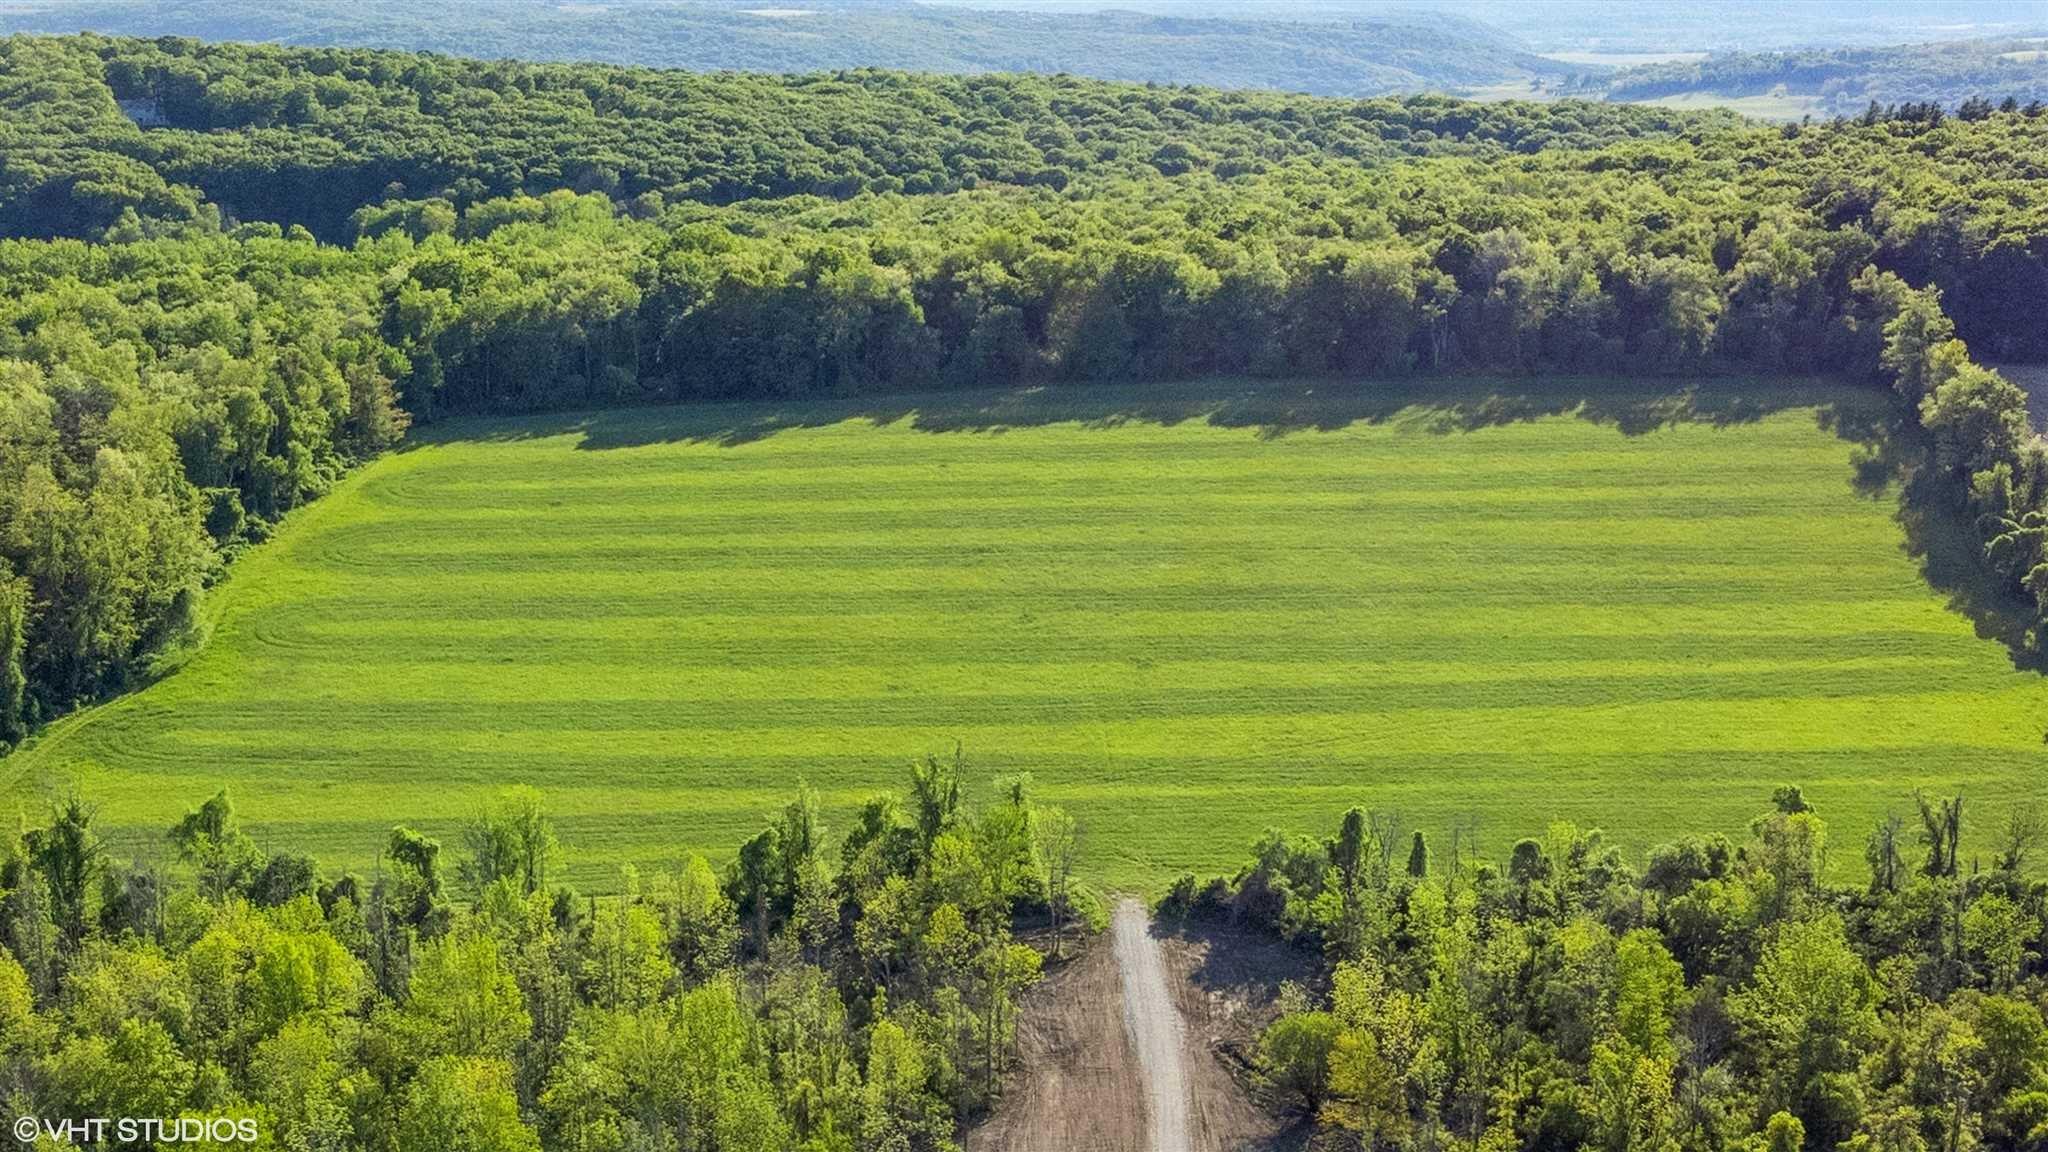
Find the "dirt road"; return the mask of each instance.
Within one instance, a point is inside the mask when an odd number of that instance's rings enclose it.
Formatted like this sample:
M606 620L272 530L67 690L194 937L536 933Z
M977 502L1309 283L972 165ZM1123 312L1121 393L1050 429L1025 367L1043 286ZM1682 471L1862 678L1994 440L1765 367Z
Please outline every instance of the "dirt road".
M1189 1152L1189 1093L1180 1014L1169 988L1160 948L1150 932L1150 919L1142 902L1127 898L1117 903L1113 924L1115 954L1121 978L1124 1024L1144 1082L1150 1152Z
M1300 1145L1279 1141L1280 1123L1251 1099L1218 1056L1226 1048L1240 1052L1262 1025L1279 979L1294 972L1274 945L1214 947L1208 939L1158 931L1138 900L1120 900L1115 907L1110 931L1084 942L1023 997L1018 1023L1020 1069L997 1109L966 1137L966 1152L1271 1152Z

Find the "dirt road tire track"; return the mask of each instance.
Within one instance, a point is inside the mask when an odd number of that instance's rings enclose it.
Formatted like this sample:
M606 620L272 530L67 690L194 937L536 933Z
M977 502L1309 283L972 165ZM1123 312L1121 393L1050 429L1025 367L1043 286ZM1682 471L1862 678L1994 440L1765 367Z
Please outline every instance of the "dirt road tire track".
M1184 1040L1179 1011L1169 988L1160 949L1150 933L1150 918L1143 903L1129 897L1118 902L1113 918L1114 949L1121 977L1124 1023L1144 1081L1150 1152L1190 1152L1188 1079L1184 1059Z
M1272 997L1270 973L1290 971L1291 952L1270 941L1232 940L1223 945L1208 936L1161 932L1139 899L1116 900L1108 930L1079 946L1024 995L1018 1010L1019 1071L997 1109L965 1136L965 1152L1275 1152L1300 1148L1299 1140L1285 1140L1278 1119L1257 1105L1217 1055L1227 1045L1241 1050L1261 1026Z

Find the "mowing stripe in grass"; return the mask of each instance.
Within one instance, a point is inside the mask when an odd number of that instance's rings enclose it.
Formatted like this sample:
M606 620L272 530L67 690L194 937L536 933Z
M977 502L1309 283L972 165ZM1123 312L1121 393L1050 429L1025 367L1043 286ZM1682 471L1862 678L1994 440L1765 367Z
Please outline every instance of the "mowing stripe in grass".
M1915 787L1967 791L1977 809L2040 793L2048 690L1930 591L1905 548L1891 496L1858 494L1855 445L1829 429L1873 424L1882 399L1829 385L1733 382L1638 404L1657 419L1609 419L1629 385L1523 381L1507 397L1354 404L1340 387L1230 385L946 398L841 419L744 407L465 423L368 467L247 556L211 604L212 640L173 677L65 723L0 767L17 799L76 782L98 803L119 847L149 847L183 808L226 783L258 832L360 868L401 819L447 836L502 783L537 783L559 815L575 880L603 889L624 861L655 867L686 849L728 851L807 777L839 815L867 793L899 786L907 759L964 743L975 779L1024 770L1089 828L1088 873L1104 884L1154 887L1182 868L1225 869L1264 826L1321 827L1353 802L1380 806L1437 835L1464 826L1496 853L1557 815L1596 824L1633 849L1687 830L1739 830L1779 782L1800 782L1847 844ZM1604 400L1570 415L1581 390Z

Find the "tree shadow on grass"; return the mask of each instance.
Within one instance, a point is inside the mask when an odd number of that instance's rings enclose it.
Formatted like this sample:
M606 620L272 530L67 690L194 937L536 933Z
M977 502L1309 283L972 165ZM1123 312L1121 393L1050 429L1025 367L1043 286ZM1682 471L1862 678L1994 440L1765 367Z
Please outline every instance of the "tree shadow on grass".
M1898 519L1906 534L1905 548L1918 562L1929 586L1946 597L1948 609L1970 620L1978 637L2005 645L2015 669L2048 674L2048 659L2035 643L2035 608L2001 583L1979 563L1983 546L1949 491L1925 478L1916 478L1906 483L1900 499Z
M1389 423L1445 434L1568 415L1637 435L1683 422L1725 426L1753 422L1785 409L1838 401L1849 390L1815 382L1715 378L1681 381L1622 378L1553 377L1424 379L1396 381L1212 379L1144 385L1051 385L1027 388L752 403L697 402L669 406L447 421L419 431L414 445L459 440L515 440L576 434L582 450L606 450L672 443L742 446L787 431L861 421L877 427L902 425L928 433L993 433L1062 423L1102 429L1138 423L1169 427L1187 423L1256 431L1265 438Z
M1930 455L1926 435L1895 406L1881 405L1865 409L1822 409L1822 427L1857 446L1852 459L1852 485L1859 495L1872 499L1897 498L1895 518L1903 531L1902 550L1918 564L1922 577L1933 590L1945 597L1948 610L1970 621L1978 638L2003 644L2015 669L2048 674L2048 661L2034 643L2034 606L2001 584L1981 563L1982 544L1952 486L1924 466Z

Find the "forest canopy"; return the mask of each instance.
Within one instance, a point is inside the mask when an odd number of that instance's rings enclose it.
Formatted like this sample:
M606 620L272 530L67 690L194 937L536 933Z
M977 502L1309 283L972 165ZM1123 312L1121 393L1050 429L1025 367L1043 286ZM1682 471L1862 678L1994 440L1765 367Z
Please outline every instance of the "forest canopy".
M1900 5L1895 11L1809 2L1790 7L1735 0L1677 6L1658 3L1305 3L1222 4L1183 0L1136 11L859 0L810 0L800 5L764 8L746 0L616 0L602 5L499 0L489 21L472 20L459 0L304 0L284 6L247 0L27 0L0 9L0 33L77 34L414 50L488 59L587 61L693 70L805 73L869 67L932 73L1066 72L1099 79L1360 97L1437 92L1486 98L1567 94L1624 103L1680 97L1695 105L1776 92L1785 99L1772 115L1800 116L1793 106L1854 115L1867 103L1935 102L1951 108L1977 96L2032 98L2048 94L2048 24L2025 4ZM1671 63L1636 62L1676 54Z
M21 238L0 245L0 742L144 677L196 634L198 600L229 558L416 421L477 412L1236 374L1379 378L1410 373L1832 373L1893 389L1918 462L1909 489L1960 522L2015 623L2009 640L2027 660L2047 581L2043 464L2017 388L1970 359L2048 357L2039 317L2048 307L2048 117L2018 105L1965 118L1924 107L1788 128L1595 104L1478 105L1443 99L1342 101L1015 76L964 79L873 72L791 78L460 61L392 52L260 48L82 38L0 40L0 221Z
M1589 103L1477 105L1439 98L1345 101L1023 76L960 78L876 71L782 77L469 61L392 52L82 38L0 40L0 589L0 743L159 672L201 628L200 598L234 556L419 422L461 415L741 398L790 402L908 390L1072 386L1221 374L1318 376L1356 390L1429 373L1828 373L1893 397L1879 478L1951 535L2012 626L2015 659L2039 664L2048 614L2048 463L2018 388L1975 358L2048 358L2048 119L2037 105L1918 105L1787 127ZM393 827L373 878L330 874L290 848L258 847L221 793L164 831L174 867L109 858L84 800L62 799L0 844L0 1097L56 1115L257 1107L287 1147L940 1149L999 1093L1022 991L1046 957L1013 937L1017 919L1093 920L1093 900L1067 883L1076 830L1017 777L964 805L959 769L928 759L831 841L804 789L719 869L694 857L598 906L559 884L555 833L539 795L515 789L465 827L460 847ZM1825 883L1826 824L1787 788L1740 841L1688 839L1635 865L1571 826L1516 844L1503 864L1400 840L1358 811L1326 842L1275 833L1236 877L1177 886L1168 907L1270 931L1329 959L1260 1046L1259 1071L1323 1126L1377 1148L1447 1133L1481 1148L2032 1149L2048 1134L2048 1028L2041 1020L2039 817L2017 810L1985 870L1958 861L1959 800L1922 800L1920 861L1895 821L1871 830L1867 890Z
M1766 53L1715 53L1699 61L1637 65L1593 82L1610 100L1639 101L1688 94L1708 93L1728 97L1770 94L1810 96L1829 114L1859 115L1872 100L1881 104L1930 103L1953 109L1974 101L2010 97L2023 104L2048 98L2048 43L2037 36L1910 45L1887 48L1820 49Z
M1965 799L1914 794L1911 805L1866 830L1831 825L1796 786L1780 787L1742 835L1689 836L1633 861L1605 843L1601 832L1562 821L1487 855L1464 843L1432 844L1385 811L1349 810L1326 839L1277 829L1259 841L1235 876L1179 881L1161 909L1166 923L1227 924L1277 936L1321 956L1311 979L1282 990L1281 1013L1256 1044L1261 1079L1337 1148L1416 1148L1433 1138L1492 1148L1635 1150L2028 1149L2048 1135L2048 1030L2039 1005L2044 885L2026 870L2041 841L2039 811L2027 807L1985 814L2000 849L1988 860L1960 856ZM1857 851L1859 834L1869 882L1834 886L1823 879L1829 852Z
M100 839L90 803L67 799L0 840L0 1101L20 1116L174 1118L200 1112L254 1120L266 1147L449 1152L618 1152L638 1148L696 1152L947 1152L961 1123L991 1107L1015 1054L1019 995L1100 913L1094 895L1070 877L1077 836L1071 817L1032 798L1029 778L1003 779L986 805L965 803L957 764L928 759L912 767L907 795L875 795L844 830L825 826L816 795L802 786L721 869L694 854L655 874L624 869L616 898L589 901L559 881L560 842L542 794L511 786L446 844L403 824L390 828L374 877L331 873L298 851L259 847L223 791L192 807L162 837L174 864L116 858ZM1034 947L1017 941L1017 920L1047 927Z
M941 192L991 183L1062 187L1079 175L1139 177L1207 169L1228 176L1307 156L1367 161L1456 152L1485 155L1591 145L1644 135L1670 136L1698 115L1590 104L1478 105L1436 97L1356 101L1016 75L968 77L857 71L797 76L663 71L597 65L475 61L409 53L83 38L0 39L0 157L0 233L96 237L129 206L145 217L190 218L201 196L235 219L301 224L327 240L345 239L350 213L396 189L414 196L447 193L460 207L476 199L558 189L717 202L801 194L848 196L866 191Z
M305 0L282 6L243 0L67 0L0 8L0 32L68 33L86 31L137 37L184 36L213 41L262 41L308 46L426 50L454 56L581 61L695 70L805 73L867 66L923 72L1068 72L1101 79L1299 91L1334 96L1366 96L1556 79L1581 69L1531 54L1506 34L1455 16L1395 8L1332 22L1305 13L1273 20L1270 12L1215 12L1201 18L1114 10L1037 12L879 0L825 0L774 7L733 0L566 5L539 0L499 0L485 21L457 0Z

